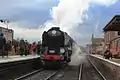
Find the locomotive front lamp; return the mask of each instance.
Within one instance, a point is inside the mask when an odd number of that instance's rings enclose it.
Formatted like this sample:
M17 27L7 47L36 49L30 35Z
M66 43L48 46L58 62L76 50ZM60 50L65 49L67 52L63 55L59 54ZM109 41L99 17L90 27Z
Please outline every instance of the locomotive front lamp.
M65 51L65 49L64 48L60 48L60 53L64 53Z
M53 29L52 34L56 34L56 31L54 30Z

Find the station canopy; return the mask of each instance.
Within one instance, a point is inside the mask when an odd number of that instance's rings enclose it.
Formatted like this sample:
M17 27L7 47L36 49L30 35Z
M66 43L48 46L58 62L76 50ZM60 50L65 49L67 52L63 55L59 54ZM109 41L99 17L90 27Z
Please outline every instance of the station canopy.
M109 31L120 31L120 15L115 15L109 23L103 28L104 32Z

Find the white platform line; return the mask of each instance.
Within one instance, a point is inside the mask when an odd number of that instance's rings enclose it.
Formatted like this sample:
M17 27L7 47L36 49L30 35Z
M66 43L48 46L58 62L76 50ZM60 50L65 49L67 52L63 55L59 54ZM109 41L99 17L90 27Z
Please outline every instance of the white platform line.
M117 66L120 67L120 64L116 62L111 61L103 58L95 55L90 55L92 56L99 59L107 62Z
M41 56L25 56L21 57L12 57L14 58L11 57L0 59L0 63L5 63L18 61L22 61L32 59L39 58Z

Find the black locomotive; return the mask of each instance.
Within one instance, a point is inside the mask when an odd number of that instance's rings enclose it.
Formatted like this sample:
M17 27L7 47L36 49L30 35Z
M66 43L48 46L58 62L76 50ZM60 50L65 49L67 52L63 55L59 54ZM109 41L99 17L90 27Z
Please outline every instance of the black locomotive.
M43 35L42 36L42 49L41 60L43 64L44 67L55 67L53 66L57 67L61 67L63 64L67 63L66 64L70 62L71 61L72 49L73 40L72 39L66 32L61 31L59 27L53 27L47 31L44 31Z

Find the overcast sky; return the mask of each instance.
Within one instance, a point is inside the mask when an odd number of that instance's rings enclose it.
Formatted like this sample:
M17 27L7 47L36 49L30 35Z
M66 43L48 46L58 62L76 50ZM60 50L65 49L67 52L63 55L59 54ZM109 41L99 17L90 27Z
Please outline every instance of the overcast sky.
M114 15L120 14L120 1L118 0L0 0L0 19L5 19L10 21L9 25L9 29L10 28L14 29L15 33L15 38L19 37L22 38L28 39L30 41L34 41L39 40L41 39L41 35L43 31L52 26L60 26L62 30L67 31L80 45L84 45L88 43L90 43L90 41L92 33L94 33L96 37L102 37L103 35L103 27L111 20ZM5 25L1 24L1 26L6 27Z

